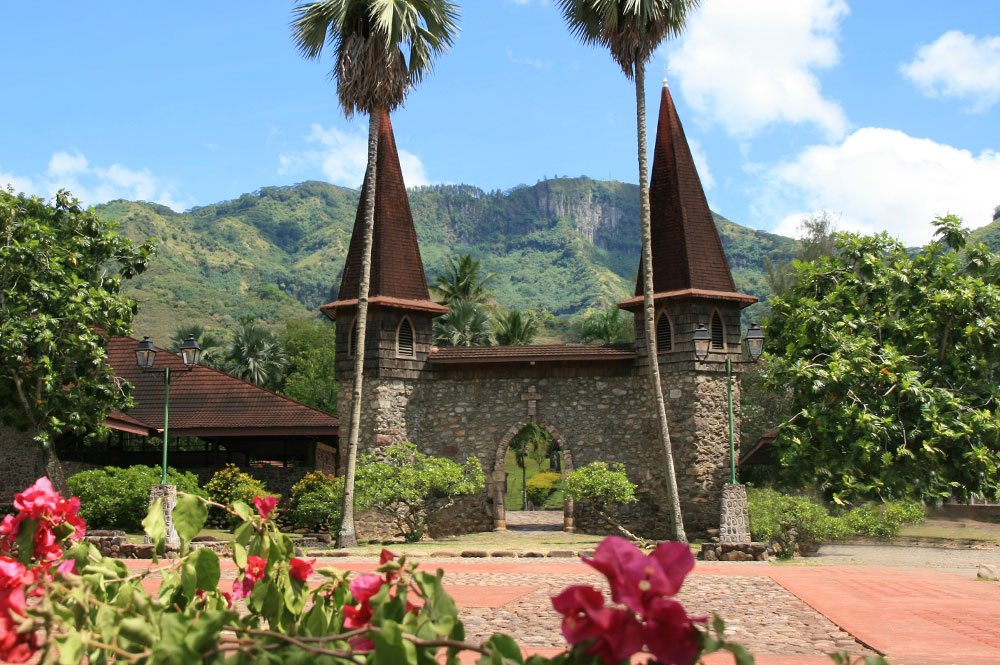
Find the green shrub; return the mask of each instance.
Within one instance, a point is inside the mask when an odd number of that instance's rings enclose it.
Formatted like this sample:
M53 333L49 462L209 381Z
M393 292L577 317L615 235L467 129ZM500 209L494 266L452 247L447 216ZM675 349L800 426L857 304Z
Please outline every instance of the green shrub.
M568 496L594 510L625 537L634 540L641 540L631 533L617 520L616 515L619 506L626 503L633 503L637 501L634 492L637 486L628 480L624 465L616 462L610 470L605 462L593 462L567 474L567 479L564 491Z
M252 507L252 498L269 496L263 482L240 470L239 466L229 463L222 469L216 472L206 484L204 488L211 500L227 506L235 501L242 501ZM217 513L218 509L214 509L213 513Z
M526 484L527 495L530 502L540 509L546 501L562 484L562 477L560 473L550 471L537 474L528 480Z
M882 505L874 504L867 504L853 508L843 517L850 530L855 534L882 538L893 538L897 536L902 525L915 523L922 521L925 517L923 506L917 502L901 501L890 501Z
M103 469L83 471L68 478L67 483L71 494L79 497L81 501L80 515L85 519L90 529L119 529L131 532L143 532L141 522L148 509L150 489L153 484L159 484L162 478L162 469L139 465L126 468L110 466ZM178 491L205 496L205 492L200 489L197 476L190 472L181 473L168 466L168 482L177 486Z
M821 542L846 537L850 532L844 520L829 514L825 506L816 499L804 496L787 495L771 489L748 488L748 510L752 540L779 544L778 557L788 558L794 554L796 545L801 549L808 549Z
M325 526L334 527L339 523L344 484L344 476L338 477L318 471L314 471L307 474L293 486L288 508L293 520L297 525L317 529Z

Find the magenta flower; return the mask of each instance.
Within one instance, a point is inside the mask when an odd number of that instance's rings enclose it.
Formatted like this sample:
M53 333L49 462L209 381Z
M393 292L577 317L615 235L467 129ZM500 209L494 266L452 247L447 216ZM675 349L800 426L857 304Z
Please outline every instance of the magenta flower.
M643 614L647 604L655 598L675 595L680 588L686 575L694 566L694 560L687 545L671 542L661 544L647 557L632 543L622 537L610 536L599 545L592 559L582 559L606 576L612 590L612 600L623 604L637 614Z
M316 559L305 560L297 558L292 558L290 561L290 569L289 573L292 578L305 583L313 572L313 564L315 563Z
M684 608L677 601L660 597L652 600L648 605L644 630L644 641L657 660L665 665L690 665L700 649L696 631Z
M237 600L249 597L255 584L263 578L266 571L267 561L257 556L249 556L242 580L233 580L232 597Z
M375 574L367 573L358 576L350 582L349 586L352 596L356 602L363 605L368 603L369 599L377 593L385 583L381 577Z
M270 514L275 507L279 502L279 497L275 496L269 496L265 497L253 497L253 502L262 520L266 520L269 519Z
M612 609L604 607L604 596L598 589L589 586L575 585L566 588L563 592L551 599L553 608L563 616L562 629L563 634L569 644L575 644L599 636L610 627L612 619Z
M641 650L644 642L643 627L632 613L624 609L614 609L611 614L611 620L608 628L587 651L588 654L598 656L604 661L605 665L613 665L629 659L634 654Z

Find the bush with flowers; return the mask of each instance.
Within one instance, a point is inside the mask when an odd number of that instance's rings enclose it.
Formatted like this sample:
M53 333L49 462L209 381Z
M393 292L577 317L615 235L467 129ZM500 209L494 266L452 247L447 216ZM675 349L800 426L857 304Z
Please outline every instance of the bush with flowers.
M728 650L740 665L754 662L744 649L726 641L718 618L708 629L672 598L694 565L689 549L676 543L662 544L647 555L622 538L607 538L587 562L608 577L613 605L595 587L571 586L551 600L563 618L562 631L572 647L555 657L524 657L513 638L499 634L480 644L467 643L456 605L442 587L443 574L418 571L416 564L383 551L378 572L356 576L294 556L292 541L269 519L279 500L275 497L254 497L255 510L240 501L226 508L238 522L232 554L239 572L228 591L220 587L220 560L210 549L189 550L188 545L204 524L210 502L197 496L181 495L174 511L174 522L181 540L181 557L170 561L154 560L151 568L133 573L123 562L103 557L91 544L73 542L85 533L77 499L63 499L44 477L15 498L16 515L7 515L0 527L0 661L25 662L39 653L42 664L57 663L230 664L458 665L460 651L478 652L481 665L612 665L626 660L645 647L659 663L686 665L711 651ZM143 525L162 554L166 534L159 500L151 506ZM157 590L148 592L143 581L155 573L163 579Z

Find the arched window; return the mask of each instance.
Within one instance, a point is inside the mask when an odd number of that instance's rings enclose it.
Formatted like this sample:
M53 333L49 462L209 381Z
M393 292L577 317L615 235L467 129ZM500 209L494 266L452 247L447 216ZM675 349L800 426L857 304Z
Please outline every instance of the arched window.
M725 350L725 335L722 318L718 310L713 313L711 324L711 350Z
M656 339L657 353L661 352L672 351L672 328L670 320L666 312L662 312L657 320L656 331Z
M349 346L348 353L349 357L354 357L357 351L358 321L356 316L352 322L349 334Z
M408 317L404 317L400 323L397 332L396 347L398 356L414 357L414 332L413 327Z

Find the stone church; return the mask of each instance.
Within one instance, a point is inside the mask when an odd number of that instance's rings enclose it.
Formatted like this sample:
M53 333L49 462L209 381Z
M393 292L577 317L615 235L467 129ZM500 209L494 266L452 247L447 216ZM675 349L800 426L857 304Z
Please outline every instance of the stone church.
M336 368L343 425L351 412L354 353L364 352L365 375L359 447L362 451L404 440L414 442L424 452L461 461L470 456L479 457L488 478L486 491L455 510L437 530L505 529L503 462L510 440L530 422L549 431L563 453L563 474L593 461L622 462L637 488L639 502L622 511L623 523L648 538L666 538L670 532L664 453L660 442L642 314L641 272L634 296L617 305L635 316L636 343L468 347L435 347L431 322L448 308L431 301L388 114L380 122L368 332L364 350L354 345L363 240L363 190L337 301L321 308L336 324ZM697 363L692 338L698 323L705 323L712 335L710 360L741 359L740 311L757 299L737 291L669 89L663 85L650 188L657 348L686 530L694 535L719 526L720 501L729 461L725 366ZM596 527L567 500L564 511L565 527ZM734 390L734 408L738 408L739 390Z

